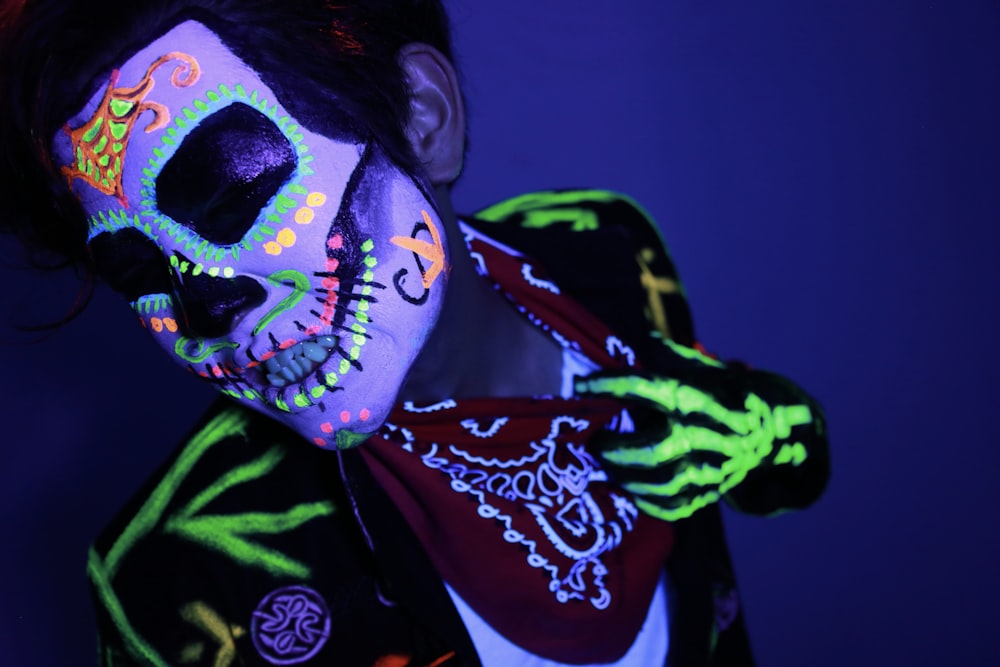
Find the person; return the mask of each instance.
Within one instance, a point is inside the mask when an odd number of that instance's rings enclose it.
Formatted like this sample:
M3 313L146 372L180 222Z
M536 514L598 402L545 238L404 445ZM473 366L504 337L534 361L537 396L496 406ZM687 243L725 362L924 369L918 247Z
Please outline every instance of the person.
M141 3L29 0L4 7L3 56L5 228L29 245L76 263L121 294L163 351L223 397L98 538L87 561L100 625L100 659L104 665L336 664L341 665L743 665L752 663L717 502L762 515L804 507L819 497L829 472L824 418L817 402L781 376L716 359L698 347L677 273L652 221L628 196L602 191L546 191L517 197L470 216L456 216L448 193L465 160L465 115L443 7L434 0L321 1L159 0Z

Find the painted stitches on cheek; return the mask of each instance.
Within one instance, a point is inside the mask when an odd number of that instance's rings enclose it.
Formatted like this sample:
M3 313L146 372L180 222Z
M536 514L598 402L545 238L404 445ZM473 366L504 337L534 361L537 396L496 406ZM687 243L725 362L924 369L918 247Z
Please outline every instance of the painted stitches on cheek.
M145 99L154 87L153 72L162 65L173 60L182 61L171 74L170 81L176 87L188 87L200 78L200 69L197 61L189 55L179 52L171 52L159 58L150 65L141 81L134 88L118 87L119 70L113 71L103 98L93 116L80 127L72 129L67 125L64 130L72 142L75 164L62 166L61 171L70 186L78 179L105 194L114 195L122 207L128 207L128 201L123 188L122 169L128 143L135 124L140 114L149 110L154 111L154 120L144 128L147 133L164 127L170 120L170 113L163 105Z
M245 368L225 368L202 375L216 381L222 391L235 397L262 401L286 412L317 406L323 409L323 398L328 392L343 390L338 384L347 373L363 371L360 359L363 347L371 337L367 330L371 305L377 301L372 292L385 287L375 281L374 268L379 263L374 255L375 243L371 238L358 242L357 226L350 212L353 186L349 190L332 222L324 245L325 259L321 270L313 272L311 277L295 269L278 270L267 277L271 287L288 290L287 295L261 316L252 329L254 339L263 336L271 344L264 352L248 346L246 353L250 361ZM293 217L298 225L310 225L329 198L323 193L314 191L305 196L305 203L296 210ZM259 391L251 387L252 377L245 374L255 368L266 383ZM299 336L280 339L272 331L286 330L289 321ZM316 306L307 306L301 302L311 293ZM356 169L355 180L360 180L364 173L363 163Z
M362 348L371 337L367 330L373 290L384 286L375 282L373 268L378 262L372 254L374 243L370 238L356 248L363 254L352 262L341 232L334 232L327 242L326 270L313 273L320 282L315 299L322 309L310 308L309 313L315 320L311 325L295 318L294 324L299 332L309 337L303 341L292 339L279 341L271 335L272 349L255 358L252 365L263 364L264 376L272 389L266 392L269 402L286 411L320 404L327 392L339 390L338 382L352 370L359 372L363 370L360 360ZM254 330L263 330L271 320L288 311L294 318L297 305L311 283L301 273L288 271L270 277L271 282L285 281L295 288L288 298L266 314Z
M323 248L325 252L322 266L313 271L311 278L296 270L279 271L267 279L273 286L286 286L292 292L259 320L253 330L255 337L267 330L272 347L264 352L247 349L253 365L263 365L262 373L269 387L264 390L266 400L283 411L314 406L323 407L322 399L328 392L340 390L343 377L352 371L360 372L364 369L360 360L362 349L371 336L368 331L370 306L378 301L372 292L385 286L375 281L375 241L360 234L356 217L356 205L367 202L366 175L374 152L369 145L351 174L335 215L331 217ZM313 224L318 212L328 201L326 194L314 190L305 197L305 203L294 212L293 218L298 225ZM269 327L280 330L279 319L285 322L291 321L300 337L280 340L271 333ZM311 293L315 305L299 305L306 293ZM265 247L268 254L280 254L282 249Z

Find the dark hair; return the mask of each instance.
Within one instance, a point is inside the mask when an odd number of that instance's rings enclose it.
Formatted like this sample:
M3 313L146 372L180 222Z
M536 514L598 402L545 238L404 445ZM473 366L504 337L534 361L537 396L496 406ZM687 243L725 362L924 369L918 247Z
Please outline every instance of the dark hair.
M204 22L267 82L284 104L308 129L330 135L342 132L345 120L353 133L376 138L398 164L413 171L420 167L403 133L409 117L409 92L399 58L400 48L409 43L423 41L452 59L448 20L440 0L65 0L0 0L0 169L1 231L16 234L29 250L31 263L40 267L78 265L92 279L86 252L86 226L82 209L51 162L51 142L58 129L105 81L108 71L185 18Z

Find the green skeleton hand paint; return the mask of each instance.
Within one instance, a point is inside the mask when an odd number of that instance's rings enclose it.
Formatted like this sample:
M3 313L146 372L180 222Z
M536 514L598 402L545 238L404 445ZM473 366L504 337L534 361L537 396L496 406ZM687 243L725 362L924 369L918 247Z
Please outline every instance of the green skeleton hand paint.
M419 178L401 171L369 137L353 137L348 126L336 140L303 128L260 77L201 23L186 21L140 50L107 76L107 83L52 140L62 171L89 218L89 243L98 269L111 287L124 295L158 344L176 361L229 396L281 420L321 447L355 446L383 423L409 370L439 316L447 275L447 251L433 198Z
M637 506L651 516L670 521L682 519L717 500L743 482L751 472L764 466L800 466L808 456L801 439L819 417L808 399L775 375L729 368L694 351L667 343L684 362L675 377L627 373L602 373L579 380L576 393L606 395L633 401L647 411L641 427L631 434L608 434L594 442L607 469L633 497Z

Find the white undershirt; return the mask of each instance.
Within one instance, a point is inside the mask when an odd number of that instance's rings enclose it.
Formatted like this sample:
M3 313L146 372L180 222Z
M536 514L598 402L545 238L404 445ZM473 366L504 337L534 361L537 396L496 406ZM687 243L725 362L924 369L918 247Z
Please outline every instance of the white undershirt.
M585 665L571 665L539 657L514 644L495 630L472 609L450 586L446 587L476 649L483 667L653 667L665 664L668 647L668 623L665 575L663 575L655 591L643 625L631 647L623 657L613 663L589 663Z
M476 613L454 589L446 583L447 590L473 642L483 667L599 667L598 663L573 666L537 656L516 645L499 633ZM643 625L631 647L622 658L612 663L599 663L604 667L649 667L665 664L669 643L666 578L664 573L657 585ZM584 376L597 369L596 365L579 352L564 348L561 392L563 399L573 395L573 380L575 376Z

